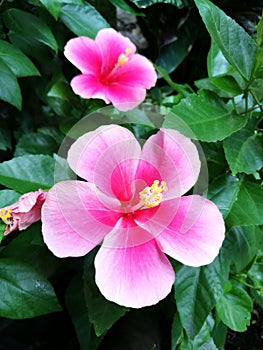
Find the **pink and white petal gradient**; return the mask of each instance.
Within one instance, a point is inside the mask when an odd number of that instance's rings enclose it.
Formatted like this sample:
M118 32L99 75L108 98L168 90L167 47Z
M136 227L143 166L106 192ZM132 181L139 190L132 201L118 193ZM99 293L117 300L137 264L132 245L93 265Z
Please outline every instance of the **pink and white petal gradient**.
M102 99L107 103L112 103L115 107L121 111L127 111L133 109L141 103L146 98L146 89L149 89L155 85L157 80L157 75L153 65L148 59L141 55L135 53L136 48L129 38L125 37L120 33L111 28L107 28L99 31L96 36L95 40L84 37L73 38L66 44L64 52L66 58L81 71L82 74L77 76L72 79L71 84L72 88L75 93L83 98L98 98Z
M158 236L157 239L163 252L184 264L195 267L210 264L218 254L225 237L225 230L224 221L218 209L214 203L198 195L192 195L161 203L167 211L177 208L176 212L173 219ZM159 218L155 217L155 220Z
M69 180L57 183L49 192L44 206L42 210L42 217L48 217L50 220L43 220L43 225L42 229L46 243L50 250L56 255L60 257L65 256L80 256L84 255L94 247L102 242L103 238L113 229L121 216L120 212L114 210L117 206L115 198L110 198L98 191L94 184L80 181ZM58 244L59 240L63 241L63 249ZM75 239L77 244L72 244ZM68 230L71 234L66 234Z
M113 105L119 110L124 112L135 108L144 100L146 96L146 89L135 85L133 86L116 83L111 83L113 84L108 85L106 95L107 99L112 102Z
M154 240L144 244L124 249L118 249L101 247L98 252L95 258L95 267L96 271L95 280L102 294L109 300L124 306L138 308L155 304L167 296L171 290L175 277L173 269L167 257L162 253Z
M64 54L67 59L74 65L84 74L91 73L89 74L94 74L98 77L100 73L101 69L102 62L102 58L100 50L96 42L88 37L81 36L68 41L64 49Z
M51 190L47 199L47 205L43 206L42 213L42 228L43 238L45 243L49 249L54 255L61 258L68 257L73 257L84 256L96 246L96 244L93 244L80 236L71 226L67 221L61 211L60 205L55 196L52 195L53 190Z
M133 135L130 131L117 125L109 125L100 127L96 130L83 135L72 145L68 153L68 162L71 168L76 174L85 179L96 184L100 189L109 195L114 196L121 196L122 201L129 200L131 196L131 188L141 151L140 145Z
M71 86L75 94L87 99L92 98L96 98L103 99L106 103L110 103L110 101L107 97L107 88L102 84L101 83L95 75L91 74L82 74L74 77L71 82Z

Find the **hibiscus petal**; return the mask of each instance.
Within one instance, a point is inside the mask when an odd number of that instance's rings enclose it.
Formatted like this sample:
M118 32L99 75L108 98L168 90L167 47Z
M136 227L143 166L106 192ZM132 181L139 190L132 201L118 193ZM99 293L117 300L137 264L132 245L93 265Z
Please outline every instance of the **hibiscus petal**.
M101 292L107 299L123 306L137 308L156 304L170 293L174 280L174 272L170 263L166 256L160 251L155 241L153 240L145 244L138 246L122 249L106 248L102 245L95 258L96 282Z
M102 68L102 76L106 77L113 69L117 63L120 55L126 53L126 49L130 49L131 53L129 55L131 59L136 49L135 45L131 42L129 38L125 37L120 33L111 28L107 28L99 31L95 39L95 43L96 42L101 52L101 56L103 57Z
M131 132L127 129L117 125L109 125L100 127L94 131L85 134L79 138L71 147L68 153L68 161L71 168L81 177L96 184L100 189L111 196L115 196L122 201L127 201L132 197L131 188L138 161L141 151L140 145Z
M109 84L106 88L106 98L112 103L114 107L121 111L127 111L135 108L142 102L143 102L146 96L146 90L143 88L135 86L131 86L115 83L111 84Z
M48 193L47 198L42 209L42 230L45 243L54 254L60 257L73 256L80 256L84 255L103 240L104 236L112 230L119 218L121 214L115 211L117 202L98 192L94 185L85 182L69 180L57 183L51 189Z
M211 263L218 254L223 242L225 235L225 230L224 221L220 212L214 203L198 195L191 195L168 201L162 203L163 208L167 210L162 211L162 215L158 217L158 213L148 222L144 225L146 226L151 224L152 230L155 225L157 230L165 226L166 220L163 213L175 210L175 214L173 219L161 233L157 238L163 252L169 255L175 259L186 265L197 267Z
M157 75L151 62L145 57L136 53L126 64L120 67L111 75L110 80L113 82L119 83L120 85L124 85L141 87L149 89L155 85L157 80Z
M37 190L39 191L32 192L24 195L20 197L19 202L19 207L18 211L14 210L14 217L18 216L17 217L19 220L19 225L18 223L19 230L23 230L30 226L33 223L41 219L41 209L44 202L46 198L47 193L45 192L41 189Z
M106 102L104 103L108 103L110 102L108 98L106 96L106 90L105 86L101 84L96 76L91 74L82 74L74 77L70 83L74 93L86 99L91 98L97 98L102 99Z
M87 37L80 37L74 38L68 41L64 49L64 53L65 57L83 73L91 73L99 76L101 69L102 63L102 59L100 50L97 45L95 41Z
M168 129L161 129L158 133L152 136L146 141L142 150L141 160L145 160L145 162L141 162L137 172L136 178L140 178L144 179L148 177L151 178L151 174L149 174L149 168L146 163L149 163L159 171L162 180L166 182L168 189L164 194L164 198L178 197L185 193L194 185L197 180L200 169L200 162L197 149L190 139L184 136L176 130Z

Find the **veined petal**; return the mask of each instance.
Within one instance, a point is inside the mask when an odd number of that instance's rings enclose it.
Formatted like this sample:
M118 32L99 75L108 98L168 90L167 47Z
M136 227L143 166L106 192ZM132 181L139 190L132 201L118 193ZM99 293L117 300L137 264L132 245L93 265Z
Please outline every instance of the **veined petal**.
M68 161L71 168L81 177L96 184L101 190L111 196L115 196L122 201L126 201L130 199L132 195L131 187L134 180L134 176L141 151L140 145L130 131L118 125L110 125L100 127L94 131L85 134L79 138L71 147L68 153Z
M54 185L48 193L46 201L42 209L42 230L45 243L54 254L60 257L73 256L80 256L84 255L103 240L104 236L112 230L121 215L119 212L115 211L117 208L117 201L104 195L92 184L80 181L70 181L61 181Z
M141 159L149 163L159 171L162 180L166 182L168 189L165 194L165 198L169 198L178 197L187 192L196 182L200 171L200 162L196 146L191 141L191 140L175 130L169 129L162 129L152 136L146 141L142 150ZM138 170L135 178L143 178L147 177L148 169L142 162Z
M107 99L112 103L114 107L121 111L127 111L135 108L142 102L143 102L146 96L146 89L141 87L136 86L132 86L115 83L114 83L107 85L106 94Z
M154 68L152 63L145 57L136 53L126 64L118 68L110 77L110 81L115 82L121 85L126 85L135 87L135 86L144 88L149 89L155 85L157 80L157 75Z
M170 293L174 280L174 271L168 259L159 249L155 241L153 240L142 245L123 249L106 248L102 246L95 257L96 283L105 298L118 304L129 307L138 308L155 304L164 298Z
M97 98L102 99L106 102L104 103L108 103L110 102L106 96L106 89L104 85L102 85L96 76L92 74L82 74L74 77L71 81L71 86L75 94L87 99L90 98Z
M105 77L109 75L112 70L114 69L120 55L125 54L127 48L130 52L129 57L133 58L132 57L136 49L135 45L131 42L129 38L125 37L120 33L111 28L107 28L105 29L101 29L96 36L95 41L100 49L101 55L103 58L101 75Z
M168 212L176 208L174 218L170 223L159 235L156 239L159 243L162 251L177 260L186 265L197 267L211 263L218 254L223 242L225 235L225 227L223 217L214 203L198 195L191 195L168 201L162 203L163 208ZM156 227L161 224L163 227L166 219L162 217L157 218L157 214L154 218ZM151 226L155 225L152 219ZM148 221L145 226L150 225Z
M87 37L82 36L80 37L74 38L68 41L64 49L64 53L65 57L83 73L91 73L97 76L100 76L102 63L102 59L100 50L97 45L95 41Z

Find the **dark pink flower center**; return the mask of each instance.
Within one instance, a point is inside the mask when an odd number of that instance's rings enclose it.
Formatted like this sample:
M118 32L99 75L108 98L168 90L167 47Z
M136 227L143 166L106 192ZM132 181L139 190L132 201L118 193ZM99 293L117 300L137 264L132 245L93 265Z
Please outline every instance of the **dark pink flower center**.
M132 49L130 48L126 48L125 51L125 53L120 54L117 61L114 66L112 70L105 76L102 74L100 78L100 82L105 85L109 85L113 83L114 81L111 80L111 79L113 75L118 69L124 65L129 61L130 57L129 57L132 52Z

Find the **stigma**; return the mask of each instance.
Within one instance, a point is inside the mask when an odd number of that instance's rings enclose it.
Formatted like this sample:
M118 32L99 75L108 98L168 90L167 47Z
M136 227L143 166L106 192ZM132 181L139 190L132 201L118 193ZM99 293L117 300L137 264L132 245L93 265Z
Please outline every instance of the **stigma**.
M125 51L125 53L120 54L118 58L118 60L116 66L118 66L118 67L123 65L127 63L129 59L129 55L132 53L132 49L130 48L126 48Z
M161 181L161 183L160 184L159 180L154 180L153 184L151 186L147 186L144 190L139 193L140 199L140 203L144 206L148 208L151 208L156 206L159 205L163 198L163 192L168 190L166 189L168 189L165 181Z

